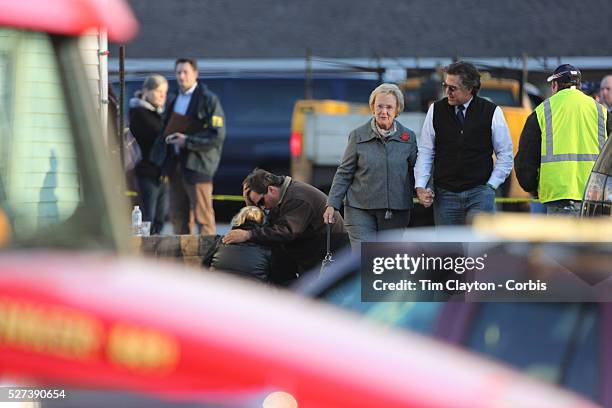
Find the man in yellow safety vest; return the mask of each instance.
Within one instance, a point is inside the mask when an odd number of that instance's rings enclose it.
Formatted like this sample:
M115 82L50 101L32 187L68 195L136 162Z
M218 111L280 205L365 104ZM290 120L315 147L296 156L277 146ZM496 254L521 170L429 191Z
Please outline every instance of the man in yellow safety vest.
M519 147L515 160L515 170L517 178L522 188L540 199L545 205L548 214L579 214L582 197L593 165L612 127L607 109L602 105L586 95L580 90L581 80L581 71L567 63L559 66L547 80L551 84L552 96L539 105L527 119L520 138Z

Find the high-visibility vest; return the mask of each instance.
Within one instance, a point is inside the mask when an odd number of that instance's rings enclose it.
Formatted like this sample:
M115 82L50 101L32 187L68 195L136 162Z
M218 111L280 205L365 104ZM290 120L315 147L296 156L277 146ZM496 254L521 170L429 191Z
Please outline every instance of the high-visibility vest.
M541 162L539 178L539 198L542 203L566 199L581 200L591 171L595 161L604 144L606 137L607 110L600 104L593 99L573 87L559 91L535 108L542 136L541 145Z

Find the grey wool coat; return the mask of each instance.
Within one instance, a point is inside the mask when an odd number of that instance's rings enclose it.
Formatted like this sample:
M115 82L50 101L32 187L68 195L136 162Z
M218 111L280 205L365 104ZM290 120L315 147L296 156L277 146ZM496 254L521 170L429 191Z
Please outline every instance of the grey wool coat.
M369 120L367 123L357 128L350 133L342 161L335 174L328 198L327 205L339 210L343 200L345 205L361 209L378 209L407 210L412 208L412 204L414 185L414 167L417 155L416 134L396 121L397 130L383 142L376 132L372 128Z

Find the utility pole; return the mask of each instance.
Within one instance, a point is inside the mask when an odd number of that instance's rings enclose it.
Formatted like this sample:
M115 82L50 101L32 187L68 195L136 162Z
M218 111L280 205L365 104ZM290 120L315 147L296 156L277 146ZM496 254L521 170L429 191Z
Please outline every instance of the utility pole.
M385 73L385 69L382 66L380 54L379 53L376 57L377 65L376 70L378 83L381 84L383 83L383 74Z
M109 53L108 48L107 32L106 28L100 28L98 34L98 65L100 81L99 82L99 96L100 116L103 132L103 136L107 145L109 144L108 137L109 137L108 120L109 94L108 96L108 57Z
M124 152L124 140L123 136L125 124L124 110L125 106L125 61L125 45L121 45L119 48L119 85L120 89L119 94L119 119L118 140L120 153L121 163L125 163Z
M305 62L305 84L304 95L305 99L314 99L313 78L312 79L313 74L312 69L312 52L311 48L307 47L306 49Z
M520 99L520 103L522 106L522 101L525 95L525 85L528 81L528 57L527 53L523 53L522 56L522 77L520 82L520 86L519 93L521 100Z

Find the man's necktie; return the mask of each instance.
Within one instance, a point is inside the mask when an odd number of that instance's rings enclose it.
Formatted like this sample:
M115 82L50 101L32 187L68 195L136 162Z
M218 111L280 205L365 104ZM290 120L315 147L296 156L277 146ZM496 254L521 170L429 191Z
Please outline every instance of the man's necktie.
M465 107L464 105L461 105L457 106L457 111L456 115L462 127L463 125L465 120L464 111Z

